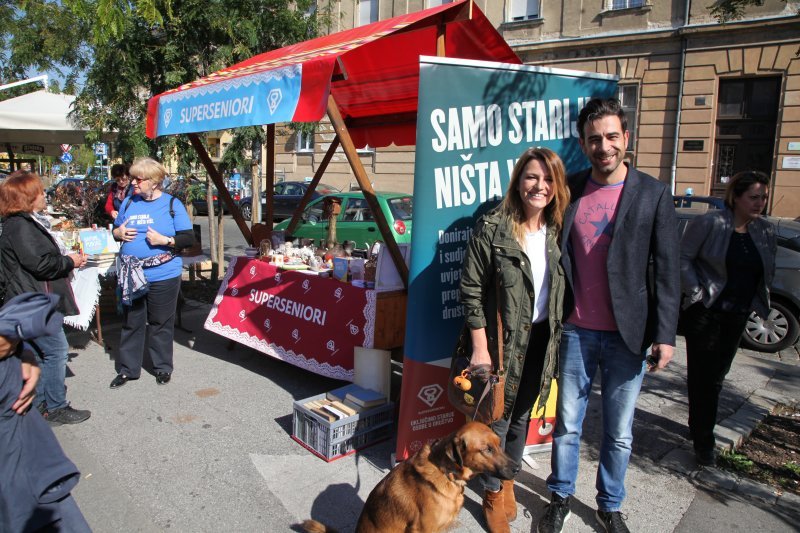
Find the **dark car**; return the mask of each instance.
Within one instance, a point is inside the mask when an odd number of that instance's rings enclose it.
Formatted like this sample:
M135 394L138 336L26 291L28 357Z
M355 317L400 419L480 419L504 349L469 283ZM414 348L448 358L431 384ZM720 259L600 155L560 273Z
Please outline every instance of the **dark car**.
M713 208L720 209L724 209L725 207L724 199L711 196L704 196L684 195L682 196L673 196L674 204L675 208L703 208L708 209Z
M192 199L193 216L208 216L208 205L205 191L203 190L198 198ZM222 207L223 214L228 214L229 210L220 199L216 187L213 191L213 197L215 213L216 215ZM235 203L239 198L239 192L230 192Z
M289 181L285 182L277 183L274 188L273 203L273 220L280 220L290 218L300 203L307 190L310 183L306 182ZM340 192L338 188L322 183L318 183L310 199L313 200L325 194ZM251 219L252 207L252 196L246 196L240 202L240 207L243 217L248 220ZM261 214L262 220L266 218L266 192L261 192Z
M773 217L764 217L775 227L778 247L776 257L776 271L770 291L771 308L768 317L762 318L753 313L748 320L742 339L742 344L751 349L763 352L777 352L794 344L800 334L800 223L789 219ZM692 209L677 209L679 224L679 231L682 236L690 219L707 211Z

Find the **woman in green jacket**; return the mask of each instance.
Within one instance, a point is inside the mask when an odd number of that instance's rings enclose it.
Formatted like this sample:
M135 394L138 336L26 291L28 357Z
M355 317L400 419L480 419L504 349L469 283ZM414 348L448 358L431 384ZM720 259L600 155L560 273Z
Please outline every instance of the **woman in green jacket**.
M532 409L538 395L543 406L546 401L556 369L564 289L564 275L560 265L560 247L558 242L564 211L569 202L564 166L557 154L547 148L530 148L523 153L514 168L506 196L499 206L480 219L470 242L462 270L461 297L471 334L472 348L471 365L490 364L498 349L497 336L498 297L503 336L503 365L506 377L504 415L491 426L500 437L505 450L516 463L516 471L520 469ZM484 489L483 508L489 530L494 533L509 531L509 521L515 520L517 512L512 482L486 476L483 480Z

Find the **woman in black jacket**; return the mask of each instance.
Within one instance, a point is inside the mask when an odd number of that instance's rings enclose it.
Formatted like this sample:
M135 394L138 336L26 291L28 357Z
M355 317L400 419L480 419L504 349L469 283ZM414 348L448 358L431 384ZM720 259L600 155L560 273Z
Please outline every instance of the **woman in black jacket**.
M83 254L61 249L58 242L50 232L47 222L36 215L45 208L45 196L42 181L37 174L25 171L17 171L10 175L0 187L0 215L5 219L0 240L0 268L2 272L2 288L6 300L24 292L37 292L58 294L61 298L57 309L65 315L76 315L78 311L68 278L73 269L83 266L87 260ZM79 423L89 418L90 411L73 409L66 399L65 378L69 345L62 327L57 334L41 336L30 342L37 351L41 373L35 403L52 425Z
M682 318L686 343L689 426L698 465L713 466L716 462L714 427L716 423L719 399L725 377L730 369L749 316L753 311L766 320L770 311L769 288L774 277L777 245L774 227L760 215L767 204L770 180L766 174L756 171L743 171L733 175L728 184L725 197L726 209L714 210L691 220L682 238L680 261L685 313Z

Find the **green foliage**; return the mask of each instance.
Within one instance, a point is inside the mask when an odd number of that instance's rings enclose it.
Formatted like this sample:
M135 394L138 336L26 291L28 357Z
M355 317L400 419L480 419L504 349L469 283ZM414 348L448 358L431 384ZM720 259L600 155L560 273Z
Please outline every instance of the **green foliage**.
M56 72L63 76L67 86L73 86L81 70L88 67L90 56L83 39L88 29L88 24L57 0L0 0L0 39L2 46L0 53L0 81L7 82L26 78L45 71ZM40 88L35 86L25 86L16 91L3 91L0 95L2 99L17 96Z
M763 0L718 0L717 2L709 6L710 14L715 17L718 21L722 23L743 18L747 7L761 5L763 4Z
M141 0L132 3L119 0L64 0L77 10L93 16L93 65L88 69L84 88L77 98L78 114L87 125L96 130L116 130L119 136L115 152L127 160L139 155L164 156L175 153L179 162L179 173L186 174L198 161L185 136L146 140L144 133L147 100L153 96L258 54L306 39L316 34L320 16L305 16L312 0L298 0L291 9L284 0ZM225 161L229 168L245 165L244 155L238 147L250 148L254 132L237 132L234 142L238 154L231 154Z
M783 469L784 469L796 477L800 478L800 464L791 460L783 465Z
M735 472L745 473L749 472L753 469L754 465L753 461L749 459L746 455L740 454L734 451L735 452L724 452L720 454L717 461L719 465Z

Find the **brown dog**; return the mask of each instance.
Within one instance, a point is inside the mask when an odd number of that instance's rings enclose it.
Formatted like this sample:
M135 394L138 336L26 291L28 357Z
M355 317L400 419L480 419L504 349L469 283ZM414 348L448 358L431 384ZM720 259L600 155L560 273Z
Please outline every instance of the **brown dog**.
M511 479L513 475L512 463L500 446L500 439L487 425L471 421L455 432L431 445L426 445L411 458L395 467L370 493L356 527L356 533L387 533L413 531L422 532L439 532L447 528L455 519L463 505L463 492L467 481L476 475L486 473L502 479ZM303 523L303 528L310 533L320 533L333 531L317 521L308 520Z

